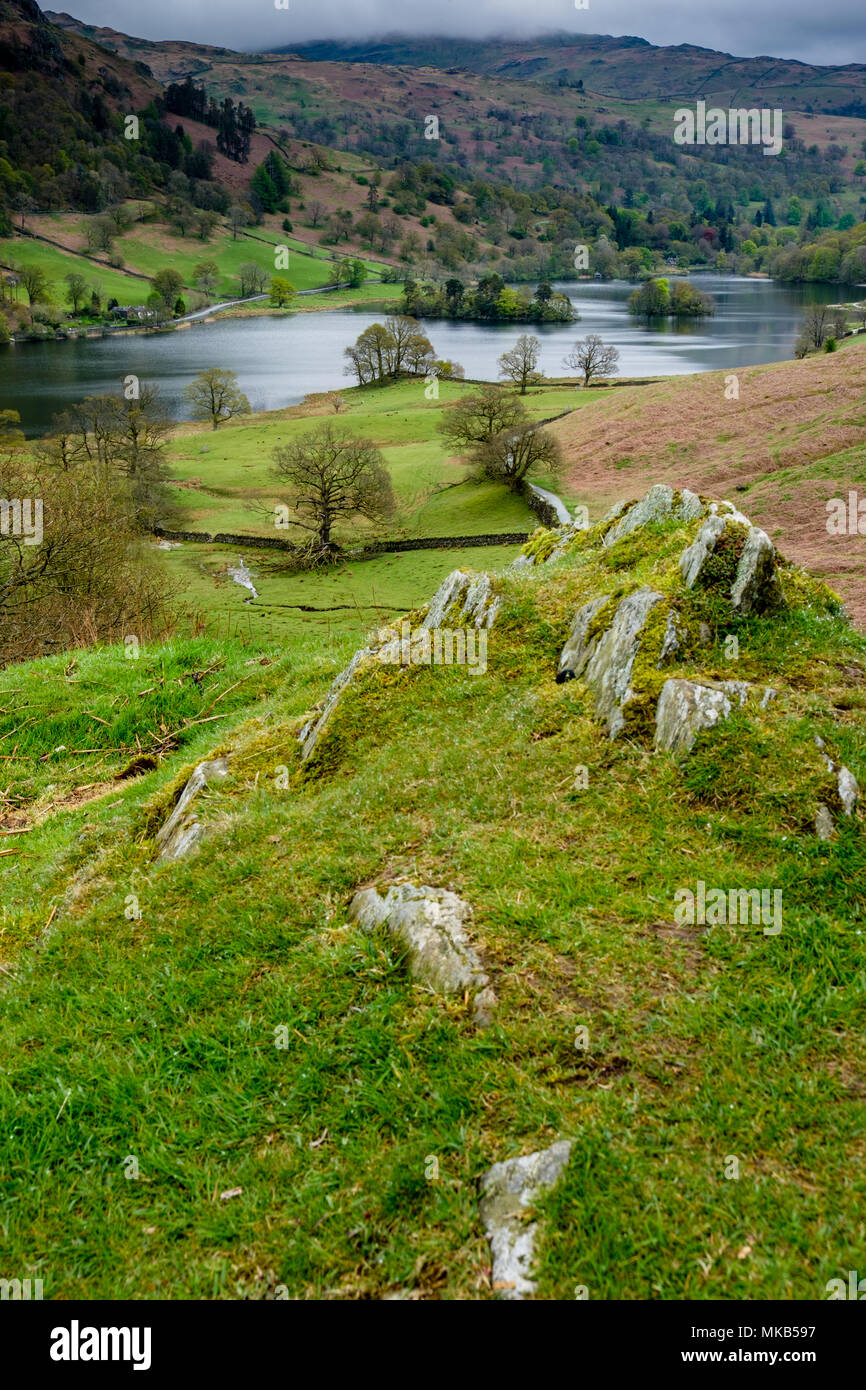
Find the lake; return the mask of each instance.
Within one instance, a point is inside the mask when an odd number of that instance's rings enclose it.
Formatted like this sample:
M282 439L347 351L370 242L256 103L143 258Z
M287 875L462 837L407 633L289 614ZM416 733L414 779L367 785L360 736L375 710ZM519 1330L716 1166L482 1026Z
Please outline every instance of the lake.
M215 366L234 370L254 410L275 409L300 402L307 393L352 384L344 372L343 350L369 324L385 316L367 311L333 310L276 318L222 319L159 335L115 335L99 339L0 346L0 408L16 409L29 436L45 432L53 414L87 395L115 391L127 373L158 385L163 402L175 419L189 418L182 388L202 369ZM562 358L577 338L593 332L618 348L620 376L648 376L740 367L790 358L805 304L862 298L863 288L822 285L788 285L734 276L702 274L688 278L716 298L716 314L700 322L645 324L629 315L625 304L635 285L624 282L595 282L557 285L570 295L581 316L579 324L526 326L425 320L425 329L440 357L462 363L468 377L497 379L497 358L524 332L535 332L542 342L540 367L549 375L564 375Z

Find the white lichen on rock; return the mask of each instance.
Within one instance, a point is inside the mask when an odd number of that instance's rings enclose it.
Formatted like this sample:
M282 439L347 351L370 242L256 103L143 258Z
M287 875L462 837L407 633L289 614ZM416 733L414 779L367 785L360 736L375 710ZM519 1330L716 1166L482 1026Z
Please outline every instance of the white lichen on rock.
M441 994L468 994L472 996L475 1021L482 1027L489 1024L491 1011L496 1001L488 976L465 927L472 914L470 905L449 890L403 883L391 887L384 896L373 888L357 892L350 905L348 917L367 931L383 928L404 947L411 976Z
M742 707L749 689L743 682L731 681L714 683L672 678L664 682L656 710L655 748L681 755L690 750L699 731L712 727L730 715L736 701Z
M642 526L651 522L667 520L671 518L684 521L695 519L704 513L704 505L695 493L685 490L678 494L667 484L656 484L639 500L627 505L619 516L604 534L603 545L609 547Z
M571 1142L560 1140L544 1150L494 1164L482 1178L480 1212L492 1252L492 1278L494 1290L505 1300L520 1301L535 1291L532 1270L539 1223L526 1221L527 1214L540 1194L554 1186L567 1165L571 1148Z
M652 607L663 600L663 595L646 586L620 600L608 623L599 631L593 631L593 621L609 601L609 596L603 596L582 607L575 617L569 637L560 657L557 682L579 677L593 694L597 715L607 723L609 735L613 738L623 729L626 721L626 709L632 696L630 681L643 630Z

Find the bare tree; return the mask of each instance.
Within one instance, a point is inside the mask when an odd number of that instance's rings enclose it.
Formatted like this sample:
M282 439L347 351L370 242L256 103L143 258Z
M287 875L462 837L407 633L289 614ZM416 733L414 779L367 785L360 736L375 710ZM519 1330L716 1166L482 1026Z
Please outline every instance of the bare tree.
M524 408L516 396L497 386L489 385L482 388L478 393L462 397L446 409L438 428L454 452L461 452L486 443L502 432L515 430L526 419Z
M310 223L313 228L317 228L328 210L326 205L318 199L313 199L307 205L306 209Z
M294 514L288 522L311 533L318 555L328 557L338 549L332 538L333 526L342 519L360 515L377 522L393 514L395 502L390 476L381 453L372 441L346 434L329 421L307 434L276 448L274 454L275 472L289 485L288 504Z
M499 356L500 375L518 387L521 395L526 395L527 385L537 383L543 379L543 374L537 371L538 356L541 344L537 336L523 334L518 339L514 348Z
M233 239L237 240L237 234L240 229L254 220L253 210L248 202L231 204L228 213L228 219L233 235Z
M594 378L612 375L618 371L619 351L611 345L605 345L599 335L591 334L576 343L574 347L564 360L564 365L582 373L584 387L588 387Z
M487 443L478 447L471 456L475 477L502 481L513 491L522 492L528 473L541 469L550 473L557 473L561 466L561 453L558 441L550 431L539 428L527 420L515 430L504 430Z
M830 330L830 311L826 305L812 305L805 311L801 327L801 336L808 343L809 347L819 350L823 347Z
M245 262L238 268L238 277L240 281L240 290L242 298L263 292L270 273L254 262Z

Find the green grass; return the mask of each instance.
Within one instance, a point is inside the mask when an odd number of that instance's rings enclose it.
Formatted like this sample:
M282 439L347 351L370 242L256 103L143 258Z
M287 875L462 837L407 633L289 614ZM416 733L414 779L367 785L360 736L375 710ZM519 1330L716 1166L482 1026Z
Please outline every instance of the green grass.
M115 298L121 303L139 304L145 302L151 289L148 282L95 263L87 259L30 238L2 238L0 242L0 265L39 265L53 283L54 302L65 308L66 302L66 287L63 282L66 275L72 273L82 275L89 285L97 287L104 305L108 298ZM21 303L26 302L26 297L21 291Z
M238 562L238 548L185 543L163 557L182 597L181 607L191 615L204 617L212 634L240 633L258 649L269 650L273 641L293 642L299 635L315 633L327 641L334 635L350 634L359 645L369 630L392 621L397 615L420 606L453 569L484 564L496 567L506 564L520 552L517 546L415 551L387 554L363 561L349 558L333 570L304 574L287 568L284 560L263 549L243 552L259 597L248 603L249 591L232 580L225 571Z
M478 1215L478 1177L491 1162L569 1136L575 1148L562 1186L545 1201L539 1294L569 1301L580 1284L596 1299L823 1299L826 1281L856 1266L862 1246L863 1170L864 843L860 818L818 842L807 816L823 784L814 733L866 783L866 722L859 692L866 647L816 588L789 572L790 611L736 624L741 658L725 661L726 620L682 669L772 683L780 693L770 707L703 737L683 770L637 737L604 740L580 681L555 685L556 661L576 607L591 593L651 581L677 589L672 565L687 527L650 530L625 571L585 544L553 567L501 580L504 601L482 678L462 668L383 668L350 692L328 772L301 773L294 732L356 644L348 630L249 649L237 636L144 650L140 663L124 663L118 651L80 654L70 676L62 658L5 671L3 684L31 709L18 808L93 777L85 757L51 748L85 736L104 747L134 736L136 691L167 675L138 723L176 729L219 699L220 723L184 726L180 745L143 779L78 811L55 808L51 843L25 834L33 892L24 907L20 864L0 860L12 892L3 941L0 1222L7 1273L44 1278L46 1298L273 1297L377 1298L400 1289L424 1298L489 1298L489 1255ZM413 983L386 939L346 925L345 907L357 886L401 877L452 887L468 900L499 999L494 1027L477 1033L463 1000L443 1001ZM745 927L675 928L674 892L699 880L724 886L773 885L784 892L784 930L774 938ZM156 869L151 838L196 759L231 749L231 777L200 802L214 835L193 859ZM193 690L185 675L219 653L226 665ZM439 1180L424 1178L429 1155L439 1158ZM576 767L588 769L587 789L574 790ZM4 712L0 739L20 713Z
M390 536L455 536L534 529L535 518L523 501L500 485L464 483L465 468L450 456L437 428L446 405L478 388L471 383L441 382L439 400L427 400L422 378L381 388L346 388L343 393L349 408L332 420L353 433L372 439L384 453L400 509L386 530ZM314 405L258 414L215 431L208 429L185 430L177 435L170 448L170 476L188 485L177 489L177 500L184 517L183 529L273 534L273 507L281 498L279 483L271 471L274 447L309 431L322 420ZM573 388L555 386L527 394L526 409L532 418L545 419L582 404ZM372 534L369 524L355 521L341 530L344 543ZM556 488L556 479L540 478L541 483Z
M207 243L193 236L181 237L161 227L137 223L130 231L117 238L114 246L124 262L124 270L117 270L29 237L0 238L0 264L39 264L54 284L54 301L65 304L64 276L77 272L98 289L104 301L112 297L122 303L143 304L152 290L149 281L163 268L175 269L183 276L186 287L193 288L195 265L204 260L214 260L221 275L217 298L237 297L240 291L237 272L244 262L255 262L269 273L274 273L274 255L269 245L287 245L290 251L289 268L281 272L298 289L316 288L328 283L331 259L312 255L304 244L275 230L258 229L254 237L241 234L235 240L229 231L220 231ZM345 304L363 298L377 287L367 286L360 293L343 292ZM383 286L369 298L389 297L400 292L400 286ZM378 273L382 266L367 260L371 273ZM76 228L83 236L84 224ZM138 271L137 277L124 271Z

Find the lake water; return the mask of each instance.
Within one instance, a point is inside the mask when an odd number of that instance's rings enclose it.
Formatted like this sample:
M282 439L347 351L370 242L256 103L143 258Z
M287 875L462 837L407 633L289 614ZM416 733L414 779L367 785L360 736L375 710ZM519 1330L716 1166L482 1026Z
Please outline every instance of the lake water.
M384 314L338 310L281 318L226 319L194 324L185 330L157 335L120 335L81 341L16 344L0 348L0 407L18 410L28 435L46 431L53 414L86 395L117 391L122 378L130 373L158 386L165 405L176 419L189 418L182 389L202 369L214 366L234 370L254 410L275 409L300 402L307 393L345 386L353 381L344 374L343 350L368 325ZM805 304L863 298L863 289L824 285L790 286L740 277L701 274L690 278L717 300L715 317L694 323L648 325L629 316L625 302L635 286L624 282L595 282L557 286L570 295L582 318L578 324L524 326L426 320L425 329L440 357L462 363L469 377L497 379L497 358L524 332L534 332L542 340L541 367L549 375L564 375L562 359L577 338L593 332L620 349L619 375L648 376L747 366L791 357Z

